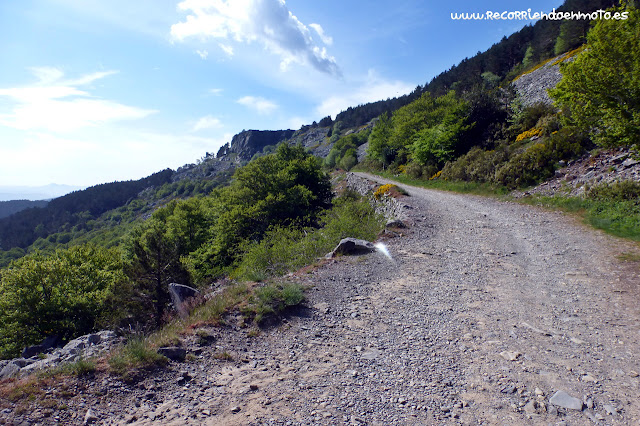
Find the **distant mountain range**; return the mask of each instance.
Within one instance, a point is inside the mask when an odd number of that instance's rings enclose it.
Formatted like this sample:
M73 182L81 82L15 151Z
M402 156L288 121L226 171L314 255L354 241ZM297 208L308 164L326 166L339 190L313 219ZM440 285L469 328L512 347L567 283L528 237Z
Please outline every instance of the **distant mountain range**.
M0 186L0 201L21 200L48 200L59 197L74 191L82 189L82 187L66 185L52 184L42 186Z

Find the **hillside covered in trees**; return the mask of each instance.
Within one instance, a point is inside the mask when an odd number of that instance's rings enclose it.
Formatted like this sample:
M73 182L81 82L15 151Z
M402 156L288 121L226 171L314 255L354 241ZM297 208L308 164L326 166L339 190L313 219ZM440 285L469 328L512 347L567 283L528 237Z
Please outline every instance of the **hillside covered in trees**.
M545 60L574 49L585 43L588 30L591 24L590 20L541 20L503 39L484 52L479 52L471 58L467 58L436 76L424 85L416 87L410 94L399 97L352 107L338 114L334 120L327 116L316 124L321 127L328 127L339 121L343 128L352 128L364 125L372 119L386 113L390 113L414 101L427 92L436 97L445 94L452 89L459 93L470 91L479 86L504 80L509 81L518 75ZM615 0L566 0L557 10L558 12L577 11L588 13L613 7L620 3Z

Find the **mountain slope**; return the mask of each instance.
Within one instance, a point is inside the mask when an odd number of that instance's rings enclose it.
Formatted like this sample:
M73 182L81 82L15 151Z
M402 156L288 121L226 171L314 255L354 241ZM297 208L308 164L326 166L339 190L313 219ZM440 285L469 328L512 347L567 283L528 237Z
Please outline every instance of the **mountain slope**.
M48 202L43 200L39 201L21 200L12 200L10 201L0 201L0 219L7 217L13 214L18 212L29 208L40 207L45 207Z

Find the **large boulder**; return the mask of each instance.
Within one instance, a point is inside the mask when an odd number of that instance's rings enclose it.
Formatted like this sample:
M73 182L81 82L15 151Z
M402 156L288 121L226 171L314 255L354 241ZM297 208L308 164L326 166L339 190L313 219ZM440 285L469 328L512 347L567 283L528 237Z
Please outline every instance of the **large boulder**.
M198 296L201 293L196 289L185 285L174 283L170 283L168 287L169 291L172 301L173 305L176 310L180 315L184 315L188 314L187 310L187 306L185 304L188 299Z
M332 258L338 255L358 255L370 253L376 251L374 244L365 240L358 239L354 238L343 238L340 242L334 249L331 253L327 254L326 258Z

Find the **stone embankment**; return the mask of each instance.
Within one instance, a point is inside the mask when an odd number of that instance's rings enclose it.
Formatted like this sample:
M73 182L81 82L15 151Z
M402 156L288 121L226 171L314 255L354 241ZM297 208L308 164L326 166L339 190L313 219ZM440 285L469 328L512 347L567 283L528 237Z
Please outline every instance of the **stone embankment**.
M396 219L403 220L406 216L407 205L396 198L385 194L379 200L375 200L374 205L377 213L383 214L387 221L392 221ZM380 185L374 181L360 177L353 173L347 172L345 178L347 186L361 195L371 197L376 188Z
M623 181L631 181L640 182L640 162L637 158L638 153L625 149L617 150L601 150L590 153L577 160L566 163L561 163L561 168L556 171L556 177L524 192L520 191L513 192L516 197L528 195L546 195L583 196L588 189L593 186Z

